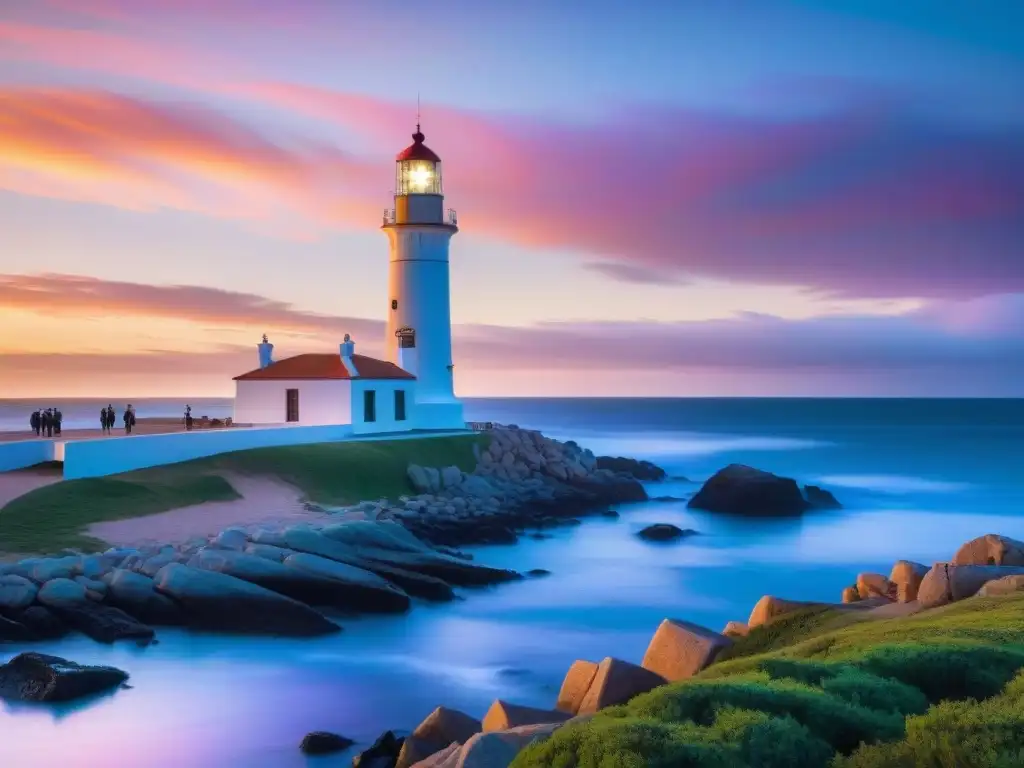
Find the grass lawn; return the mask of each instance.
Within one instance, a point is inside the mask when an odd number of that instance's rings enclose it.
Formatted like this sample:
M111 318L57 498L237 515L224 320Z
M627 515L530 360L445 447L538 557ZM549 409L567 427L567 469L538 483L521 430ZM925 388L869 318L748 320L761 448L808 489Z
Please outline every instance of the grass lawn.
M775 622L770 638L754 636L737 644L730 660L717 664L692 680L665 686L601 713L587 723L560 728L550 740L527 748L516 759L512 768L650 768L683 766L849 768L1007 768L1024 765L1024 594L995 598L974 598L912 617L879 620L833 615L834 624L819 613L813 621L805 614Z
M368 499L395 498L411 491L406 472L409 463L440 467L454 465L468 471L474 468L473 444L486 438L474 434L448 437L338 443L253 449L107 477L70 480L38 488L8 503L0 512L0 552L51 553L67 548L94 550L107 545L81 533L92 523L145 516L199 503L237 499L239 495L219 473L227 471L279 477L301 489L310 500L327 504L346 504Z

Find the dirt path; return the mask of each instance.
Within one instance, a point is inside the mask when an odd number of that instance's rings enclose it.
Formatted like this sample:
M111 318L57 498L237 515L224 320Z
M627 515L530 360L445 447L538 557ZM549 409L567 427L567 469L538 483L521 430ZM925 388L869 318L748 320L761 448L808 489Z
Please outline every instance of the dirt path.
M237 525L246 526L260 524L286 524L324 519L325 514L308 510L304 507L300 490L276 478L223 473L224 477L243 498L231 501L203 503L143 517L92 524L86 530L86 534L119 546L135 546L154 543L177 543L217 533L225 528Z
M62 474L60 469L44 468L46 469L29 469L0 472L0 510L14 499L27 493L37 488L52 484L62 480Z

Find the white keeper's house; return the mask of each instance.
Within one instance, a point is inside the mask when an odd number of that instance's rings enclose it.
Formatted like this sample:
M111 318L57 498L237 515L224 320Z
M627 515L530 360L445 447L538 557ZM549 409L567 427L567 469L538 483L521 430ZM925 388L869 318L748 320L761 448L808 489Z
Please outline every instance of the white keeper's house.
M417 125L414 143L397 156L394 208L385 212L383 226L390 243L389 279L385 346L386 361L355 354L355 344L347 334L336 353L303 354L274 361L273 346L265 335L258 347L259 367L236 377L234 420L237 424L270 425L351 425L354 433L366 433L465 428L462 403L455 397L451 346L449 242L458 229L455 211L444 209L440 158L424 144L424 136Z

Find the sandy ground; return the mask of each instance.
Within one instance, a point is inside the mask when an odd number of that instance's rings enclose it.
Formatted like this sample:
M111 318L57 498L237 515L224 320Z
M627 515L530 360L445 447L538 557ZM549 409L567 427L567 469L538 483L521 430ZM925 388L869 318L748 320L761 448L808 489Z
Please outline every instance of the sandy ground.
M4 472L0 472L0 510L4 507L8 502L37 488L58 482L62 480L62 471L59 467L55 468L48 467L39 469L34 468Z
M290 524L304 521L323 520L326 514L305 509L300 490L278 479L225 473L225 477L243 498L225 502L208 502L143 517L94 524L86 529L86 534L119 546L133 546L156 543L177 543L211 535L231 526Z

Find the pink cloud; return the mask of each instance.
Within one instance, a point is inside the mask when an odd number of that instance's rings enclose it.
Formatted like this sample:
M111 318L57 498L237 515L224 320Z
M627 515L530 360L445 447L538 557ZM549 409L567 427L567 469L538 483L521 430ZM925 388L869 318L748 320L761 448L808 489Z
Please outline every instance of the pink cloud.
M943 125L889 94L882 98L854 89L842 92L832 112L783 122L651 106L624 106L603 122L557 123L535 117L492 115L427 104L423 113L428 142L444 157L449 199L466 231L524 246L588 253L609 277L669 282L703 278L764 284L805 286L858 297L946 297L1024 289L1024 141L1014 133ZM0 24L0 37L29 55L71 66L133 73L183 85L215 97L251 100L361 132L381 153L371 161L325 146L287 147L274 170L269 137L224 117L204 116L258 162L236 162L240 154L200 156L205 137L188 153L154 141L140 147L133 136L141 124L126 106L104 129L139 150L129 163L111 146L64 154L80 173L93 173L97 165L116 166L120 186L100 198L113 204L133 205L132 185L147 189L143 198L220 215L260 218L273 206L240 193L239 176L229 180L234 193L198 195L147 164L150 156L222 185L232 172L249 175L317 227L338 223L376 226L380 199L389 187L388 156L408 142L414 105L289 83L237 79L203 59L189 65L187 52L89 32L37 28ZM161 113L166 128L177 131L194 118L195 109L136 100L140 109ZM11 179L8 171L0 179L23 190L54 189L53 178ZM88 184L62 193L74 199L94 199L98 193ZM41 149L49 160L63 156L58 141ZM67 110L82 109L65 93Z

